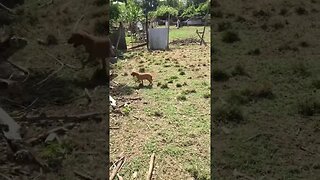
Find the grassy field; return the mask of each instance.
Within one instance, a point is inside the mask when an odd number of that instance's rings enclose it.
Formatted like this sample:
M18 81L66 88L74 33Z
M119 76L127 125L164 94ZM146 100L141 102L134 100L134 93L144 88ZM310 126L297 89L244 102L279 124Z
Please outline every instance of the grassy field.
M253 179L308 179L312 180L320 179L319 152L320 103L319 82L320 73L319 48L319 22L314 22L313 19L318 19L320 6L319 1L252 1L213 1L212 40L213 51L212 56L213 68L211 72L213 77L213 120L214 126L212 146L213 150L213 173L215 179L236 179L236 176L249 176ZM236 175L234 171L241 173Z
M119 75L114 81L116 83L111 91L111 95L119 102L118 106L125 104L120 110L124 115L115 114L111 112L111 117L110 122L111 126L119 127L121 129L111 130L111 136L110 140L111 148L111 160L115 161L118 156L122 151L127 158L126 163L120 173L125 179L130 179L131 175L136 172L138 173L138 179L143 179L148 169L150 156L154 152L156 156L154 175L155 179L186 179L190 178L201 179L210 179L210 72L210 47L196 44L189 44L182 46L177 44L175 45L170 45L170 51L155 51L149 52L145 49L136 50L125 54L125 60L121 61L113 67L113 71ZM155 79L152 88L146 81L144 87L139 86L130 75L133 70L143 72L149 72L153 74ZM170 33L170 38L182 38L191 36L195 27L185 27L179 30L173 30L174 33ZM205 38L209 39L209 28ZM189 36L184 33L188 32Z

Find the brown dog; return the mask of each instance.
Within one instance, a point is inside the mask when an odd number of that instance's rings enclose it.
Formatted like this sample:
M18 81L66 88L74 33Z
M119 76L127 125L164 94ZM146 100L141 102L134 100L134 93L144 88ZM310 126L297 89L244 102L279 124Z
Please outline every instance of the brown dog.
M153 78L151 74L149 73L143 73L133 72L130 74L134 77L138 77L137 78L141 83L143 86L143 80L147 80L149 81L149 85L152 85Z
M76 32L72 34L72 35L68 40L68 44L72 44L75 48L83 44L89 56L86 62L83 62L82 67L83 69L87 63L94 61L97 59L101 59L102 63L102 68L106 70L106 61L105 63L106 58L114 57L115 55L114 50L113 52L112 44L109 38L105 38L97 37L91 35L83 31L79 31L81 32Z

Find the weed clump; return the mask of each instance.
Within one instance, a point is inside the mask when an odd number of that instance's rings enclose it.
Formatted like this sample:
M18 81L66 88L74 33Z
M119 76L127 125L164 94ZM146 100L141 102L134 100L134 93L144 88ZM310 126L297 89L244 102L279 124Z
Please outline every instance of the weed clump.
M139 68L139 73L144 73L145 72L145 68Z
M297 7L295 10L295 12L299 15L306 15L308 13L306 9L302 7Z
M158 117L162 117L163 115L163 113L159 111L155 111L154 114L154 116Z
M281 8L280 13L279 11L279 15L285 16L286 14L287 16L288 10L285 8Z
M319 99L312 97L313 98L308 98L303 100L299 102L298 103L298 110L299 114L303 115L304 116L312 116L316 114L320 113L320 103Z
M196 93L196 90L194 89L190 90L186 90L182 92L182 94L187 95L192 93Z
M220 32L230 29L232 27L230 22L220 22L219 24L218 22L217 31Z
M47 45L57 45L58 44L58 40L57 39L53 34L49 34L47 37Z
M230 31L227 31L223 33L222 36L222 41L226 43L233 43L237 41L241 41L240 40L238 33Z
M264 84L245 89L242 92L241 90L241 95L248 97L251 100L255 100L264 98L267 99L271 99L275 96L274 95L272 91L272 86L270 84L264 83Z
M307 42L303 41L302 42L301 41L299 45L302 47L309 47L310 46Z
M295 74L302 77L306 77L310 76L310 72L307 69L306 65L304 63L300 62L296 63L295 63L292 68L293 74Z
M163 84L159 87L162 89L169 89L167 82L166 84Z
M240 64L238 63L234 68L232 72L231 73L232 76L238 76L236 75L243 76L247 75L245 68Z
M202 96L206 99L207 99L211 97L210 93L207 93Z
M312 86L317 89L320 89L320 78L312 80Z
M183 86L179 83L177 83L176 86L178 88L182 87Z
M247 55L260 55L261 53L261 52L259 48L255 48L257 49L251 50L247 53L249 54Z
M229 104L225 104L223 105L219 105L214 107L213 112L213 119L218 123L236 123L238 124L243 122L244 120L244 116L242 110L239 106Z
M182 101L186 101L187 99L188 98L184 95L178 95L177 98L177 100Z
M212 73L213 82L214 81L225 81L229 80L230 76L230 75L223 71L219 69L213 69L211 73Z

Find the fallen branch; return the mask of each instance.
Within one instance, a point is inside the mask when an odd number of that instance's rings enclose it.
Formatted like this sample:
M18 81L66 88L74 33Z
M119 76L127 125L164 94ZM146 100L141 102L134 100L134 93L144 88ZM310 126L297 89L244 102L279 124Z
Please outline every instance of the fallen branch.
M50 53L46 52L47 55L54 59L61 64L65 65L67 67L72 69L79 70L82 68L80 67L76 67L74 66L63 62L56 57Z
M47 116L46 114L42 114L38 116L26 116L16 119L21 121L25 120L29 122L35 122L41 120L62 120L60 119L69 120L77 120L78 123L80 121L83 120L93 119L100 120L102 119L101 116L102 115L106 114L106 112L90 112L92 113L87 113L75 115L56 116Z
M39 142L44 139L49 135L53 133L61 134L66 132L69 128L70 129L74 127L74 124L72 123L70 124L68 124L64 126L55 128L48 131L44 133L42 133L36 137L31 138L26 141L26 143L33 145L37 143L38 142Z
M146 177L146 180L151 180L153 172L155 158L155 154L154 152L151 156L149 166L149 170Z
M9 87L14 85L14 84L18 82L13 80L0 78L0 83L3 83L7 85L9 90Z
M118 180L123 180L123 177L118 174L117 173Z
M259 133L249 138L242 142L246 142L251 141L251 140L261 136L272 136L272 134L268 133Z
M128 49L133 49L145 46L146 45L148 44L146 43L144 43L130 48Z
M33 86L33 87L38 86L39 86L45 82L56 74L64 68L64 64L60 61L58 61L61 65L59 69L55 71L50 74L44 79L34 85Z
M81 16L80 17L76 22L73 28L73 33L75 31L77 27L80 22L84 17L84 14Z
M249 180L255 180L255 178L250 177L240 172L239 172L235 169L234 168L233 174L236 178L241 177L242 177Z
M0 177L4 178L6 180L13 180L4 174L0 173Z
M109 180L113 180L118 172L119 172L125 161L125 157L123 157L125 156L121 157L118 161L116 166L111 173Z
M42 8L50 5L54 3L54 1L52 0L49 1L40 6L40 8Z
M90 176L85 174L78 171L74 171L74 174L82 178L83 179L87 180L91 180L94 179Z
M84 96L86 97L88 101L88 106L92 101L92 99L90 94L89 93L88 89L86 88L84 89L85 95Z
M15 15L16 13L11 9L7 7L1 3L0 2L0 7L5 10L9 12L10 13Z
M8 60L5 61L7 62L14 67L23 72L27 75L26 78L21 82L25 82L29 77L30 75L30 72L26 69Z

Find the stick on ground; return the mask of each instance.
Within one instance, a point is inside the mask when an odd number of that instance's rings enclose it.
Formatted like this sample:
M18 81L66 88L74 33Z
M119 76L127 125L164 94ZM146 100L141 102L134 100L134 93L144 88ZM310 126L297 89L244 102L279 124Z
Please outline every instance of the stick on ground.
M155 158L155 154L154 152L151 156L150 162L149 165L149 170L146 177L146 180L151 180L153 172Z
M15 12L11 9L7 7L1 3L0 2L0 6L3 10L4 9L10 13L13 14L15 14Z
M109 180L113 180L117 174L119 170L120 170L122 166L125 161L125 157L121 157L116 166L113 170L110 176Z

